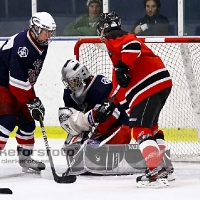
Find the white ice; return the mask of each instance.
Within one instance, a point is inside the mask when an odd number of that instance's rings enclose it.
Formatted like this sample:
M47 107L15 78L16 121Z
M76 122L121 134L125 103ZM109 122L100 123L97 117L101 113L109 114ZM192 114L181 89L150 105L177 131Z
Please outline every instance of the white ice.
M8 187L13 190L13 195L0 195L0 200L9 200L13 199L22 200L42 200L46 199L51 200L65 199L68 200L72 199L76 200L88 200L92 199L97 200L134 200L145 200L149 199L156 200L167 200L176 199L187 200L191 199L196 200L200 199L199 191L200 189L200 163L180 163L174 162L174 166L175 170L174 174L176 178L175 182L170 182L170 186L166 188L155 189L145 188L137 188L135 180L138 174L123 176L78 176L76 182L71 184L60 184L55 182L51 174L51 171L46 154L42 156L46 149L43 139L36 139L35 149L40 150L40 154L34 152L34 158L45 161L47 166L46 170L41 173L41 175L27 174L21 172L21 168L17 162L17 156L15 150L17 145L15 139L9 139L8 143L6 147L6 152L10 151L7 157L4 152L0 159L0 188L4 187ZM63 140L49 139L49 144L52 150L54 150L53 155L53 159L57 173L59 175L67 169L66 159L62 155L57 156L63 144Z

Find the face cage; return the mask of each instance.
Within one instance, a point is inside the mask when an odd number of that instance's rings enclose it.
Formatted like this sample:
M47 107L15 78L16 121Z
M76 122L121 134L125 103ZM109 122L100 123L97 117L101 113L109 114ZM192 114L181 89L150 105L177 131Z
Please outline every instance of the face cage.
M103 41L104 36L105 38L104 33L104 28L101 29L100 27L101 30L100 31L98 27L97 32L97 33L101 40L102 43Z
M35 25L36 26L32 26L31 29L35 35L36 39L36 40L38 43L38 44L42 46L47 45L55 38L56 34L56 30L50 30L52 31L45 29L43 29ZM50 34L50 38L49 38L46 40L40 41L38 38L40 34L42 31L43 30L44 30L48 33L46 34Z
M81 80L77 77L75 78L71 78L63 79L62 77L62 80L63 84L71 90L75 92L80 86L81 84Z

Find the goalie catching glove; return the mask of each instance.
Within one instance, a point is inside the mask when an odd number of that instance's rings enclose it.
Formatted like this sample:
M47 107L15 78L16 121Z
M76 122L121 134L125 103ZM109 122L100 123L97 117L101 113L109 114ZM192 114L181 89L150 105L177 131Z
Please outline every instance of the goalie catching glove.
M129 68L125 63L120 60L118 61L118 65L114 66L116 74L116 79L118 83L121 87L126 88L129 84L131 80L131 75L129 73Z
M88 135L92 130L92 126L95 126L93 118L93 110L91 110L84 114L85 113L75 110L77 109L66 107L62 107L64 108L59 108L58 113L59 117L59 121L61 126L68 134L68 135L62 148L63 151L66 152L66 149L69 145L74 144L81 144L86 140L87 140L87 144L93 145L95 144L99 144L99 142L93 138L89 138L88 140Z
M58 112L59 120L61 127L69 134L73 136L76 136L80 134L84 131L89 131L91 130L91 126L89 122L88 121L87 116L83 113L73 108L69 107L62 107L64 108L59 108Z
M40 120L40 116L42 117L42 121L44 119L45 111L45 109L41 101L37 96L36 99L28 101L26 104L30 112L30 113L33 118L34 119L38 121Z
M100 105L102 106L97 106L93 109L89 110L88 112L84 114L85 113L76 110L76 109L67 107L59 108L58 112L59 120L61 126L68 134L68 136L66 140L66 145L77 142L83 142L81 138L83 138L83 140L87 139L86 135L90 132L94 133L91 137L92 140L95 140L102 136L102 131L98 131L99 125L96 128L96 123L102 122L111 116L116 107L114 103L111 103L111 106L108 100L106 100ZM92 131L92 129L94 126L96 130ZM84 137L83 136L84 133L87 133Z

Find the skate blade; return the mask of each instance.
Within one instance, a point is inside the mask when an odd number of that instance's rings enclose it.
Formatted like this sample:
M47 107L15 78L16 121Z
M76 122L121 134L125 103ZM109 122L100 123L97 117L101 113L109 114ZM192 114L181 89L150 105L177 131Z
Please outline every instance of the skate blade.
M168 176L167 180L170 181L175 181L175 178L173 174L168 174Z
M23 167L22 168L22 172L24 172L30 174L39 174L40 176L41 172L42 171L37 171L31 168Z
M168 180L165 178L159 178L161 179L157 179L157 180L152 182L146 181L141 181L137 182L137 187L140 188L161 188L168 187L169 185Z

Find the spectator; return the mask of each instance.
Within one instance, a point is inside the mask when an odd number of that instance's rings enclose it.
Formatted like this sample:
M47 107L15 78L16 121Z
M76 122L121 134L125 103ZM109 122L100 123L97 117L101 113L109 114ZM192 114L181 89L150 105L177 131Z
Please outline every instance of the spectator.
M97 36L96 29L96 25L99 19L99 16L101 12L101 1L99 0L88 0L86 4L88 9L88 14L84 14L75 19L75 21L70 24L64 29L63 34L65 36Z
M137 35L138 36L165 36L169 35L169 20L165 17L159 13L159 12L161 5L160 0L144 0L144 6L146 10L146 15L142 18L137 21L133 29L133 33Z

